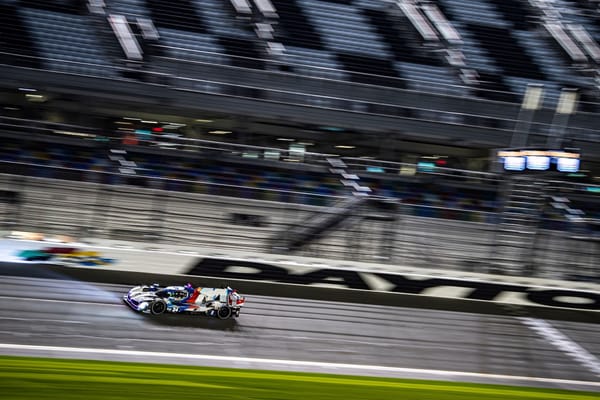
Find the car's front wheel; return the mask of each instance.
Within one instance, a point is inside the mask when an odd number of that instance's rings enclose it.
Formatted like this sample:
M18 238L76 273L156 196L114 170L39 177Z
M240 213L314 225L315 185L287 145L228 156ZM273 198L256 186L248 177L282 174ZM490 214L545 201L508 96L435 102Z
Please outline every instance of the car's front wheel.
M166 311L167 307L165 302L161 300L156 300L151 304L150 309L151 313L155 315L158 315L163 313Z
M232 314L232 310L230 307L226 306L222 306L222 307L218 309L217 314L218 318L221 319L228 319Z

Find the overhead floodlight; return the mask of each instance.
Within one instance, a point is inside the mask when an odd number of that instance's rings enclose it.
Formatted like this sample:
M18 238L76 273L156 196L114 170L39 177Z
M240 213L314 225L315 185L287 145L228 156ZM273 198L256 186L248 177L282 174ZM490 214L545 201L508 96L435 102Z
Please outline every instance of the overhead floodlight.
M539 84L529 84L527 87L522 104L522 108L528 110L536 110L540 109L543 102L544 92L543 85Z
M557 105L556 112L559 114L570 115L575 113L578 99L578 93L576 89L568 89L564 88L566 89L562 89L560 97Z

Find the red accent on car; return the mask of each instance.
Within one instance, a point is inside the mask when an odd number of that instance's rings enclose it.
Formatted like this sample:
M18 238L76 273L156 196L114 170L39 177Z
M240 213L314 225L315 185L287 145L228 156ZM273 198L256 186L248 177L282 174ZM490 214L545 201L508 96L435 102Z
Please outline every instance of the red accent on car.
M200 291L197 287L192 294L187 300L186 302L189 303L195 303L200 293Z

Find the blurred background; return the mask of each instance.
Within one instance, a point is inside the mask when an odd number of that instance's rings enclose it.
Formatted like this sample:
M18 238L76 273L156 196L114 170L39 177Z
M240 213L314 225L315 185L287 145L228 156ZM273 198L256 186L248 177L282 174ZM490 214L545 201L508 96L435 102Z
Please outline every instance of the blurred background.
M156 243L212 246L216 248L350 260L598 282L600 273L596 265L600 203L600 16L596 0L527 1L511 0L280 0L262 1L240 0L56 0L0 0L0 23L0 227L4 232L25 231L67 235L81 239L103 238Z
M25 359L23 355L263 369L276 369L520 385L598 391L600 344L598 336L600 223L600 1L589 0L0 0L0 361L0 384L11 398L124 398L132 393L205 391L229 398L294 398L319 391L311 376L301 388L294 378L277 378L278 390L269 393L254 372L242 379L232 379L245 371L170 373L166 367L98 366L70 361ZM133 285L159 281L210 287L227 282L249 297L239 320L172 315L139 315L121 302ZM426 382L430 396L413 381L395 390L405 398L499 398L507 388L439 386ZM314 398L381 398L389 384L359 387L320 377L334 393ZM539 398L576 398L563 392Z

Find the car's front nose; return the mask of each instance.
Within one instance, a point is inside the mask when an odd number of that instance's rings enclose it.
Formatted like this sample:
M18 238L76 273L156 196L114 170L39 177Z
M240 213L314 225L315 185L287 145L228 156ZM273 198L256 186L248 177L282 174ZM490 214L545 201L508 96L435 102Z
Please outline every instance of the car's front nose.
M155 296L146 292L137 287L130 290L127 294L123 296L123 301L134 310L143 312L147 311L151 302L155 297Z
M129 292L123 296L123 301L133 309L137 311L139 310L139 306L140 302L134 297L136 296L132 296L131 291Z

